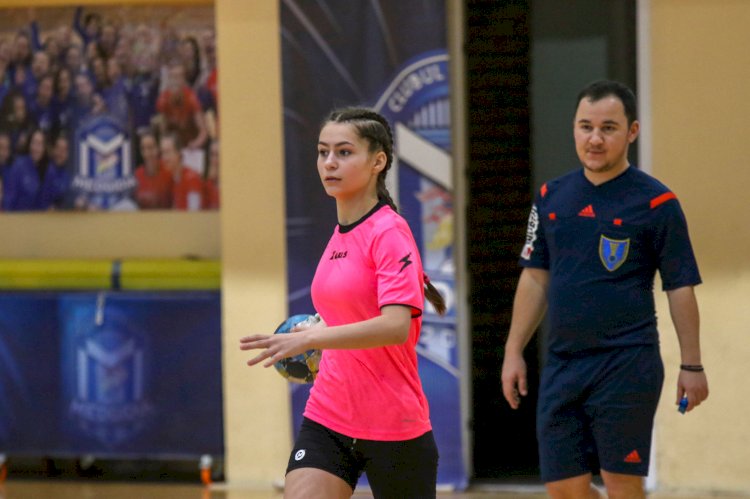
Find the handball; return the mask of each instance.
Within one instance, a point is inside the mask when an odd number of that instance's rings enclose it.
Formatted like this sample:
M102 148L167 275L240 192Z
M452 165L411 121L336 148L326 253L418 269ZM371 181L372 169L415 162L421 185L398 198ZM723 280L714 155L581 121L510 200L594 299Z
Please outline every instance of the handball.
M309 384L313 382L318 372L321 355L321 351L317 349L312 349L295 356L282 359L274 364L277 371L290 382L302 384ZM292 328L297 325L307 325L311 326L319 321L319 317L306 314L298 314L290 317L279 325L273 334L282 334L291 333Z

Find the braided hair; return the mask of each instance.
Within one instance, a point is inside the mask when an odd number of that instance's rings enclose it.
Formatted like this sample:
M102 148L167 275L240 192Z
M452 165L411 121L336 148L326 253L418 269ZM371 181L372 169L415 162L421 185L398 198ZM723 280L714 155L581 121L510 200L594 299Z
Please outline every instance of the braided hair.
M373 153L382 150L386 156L386 166L378 175L376 186L378 200L388 205L397 213L398 209L387 188L385 182L387 174L393 163L393 134L387 119L380 114L368 108L356 107L347 107L332 111L322 125L330 123L346 123L352 125L360 137L366 139L369 144L369 151ZM439 314L443 315L446 310L445 302L442 296L430 281L427 275L424 275L425 296Z
M382 150L386 155L386 166L378 175L376 186L378 200L390 206L395 212L399 211L387 188L385 182L388 170L391 168L393 160L393 135L388 121L380 114L367 108L349 107L332 111L324 123L347 123L352 125L356 130L359 136L367 140L370 146L368 150L372 153Z

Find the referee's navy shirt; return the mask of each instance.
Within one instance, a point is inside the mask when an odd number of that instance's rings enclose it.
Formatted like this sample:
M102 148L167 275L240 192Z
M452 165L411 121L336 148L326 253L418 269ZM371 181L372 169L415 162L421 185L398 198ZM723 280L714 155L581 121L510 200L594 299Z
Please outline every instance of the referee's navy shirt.
M686 220L676 196L658 180L631 166L617 177L597 186L591 183L579 169L544 184L536 195L529 219L526 241L520 259L521 266L550 270L550 283L548 292L550 327L548 349L557 354L576 353L596 349L659 343L653 289L655 273L659 271L665 291L700 284L701 279L689 237Z

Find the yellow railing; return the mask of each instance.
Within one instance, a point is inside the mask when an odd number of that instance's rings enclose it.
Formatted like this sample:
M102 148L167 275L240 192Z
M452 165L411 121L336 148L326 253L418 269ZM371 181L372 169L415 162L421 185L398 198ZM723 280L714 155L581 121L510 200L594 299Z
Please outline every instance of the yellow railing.
M212 290L220 288L221 272L220 262L216 260L184 259L134 259L112 260L51 260L15 259L13 260L0 260L0 290L74 290L97 289L148 290Z

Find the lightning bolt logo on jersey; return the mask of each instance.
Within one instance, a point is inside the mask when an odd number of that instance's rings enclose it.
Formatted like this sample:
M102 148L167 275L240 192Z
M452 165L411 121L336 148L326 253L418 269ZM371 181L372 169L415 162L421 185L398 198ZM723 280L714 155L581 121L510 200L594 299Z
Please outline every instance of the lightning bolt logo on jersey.
M379 204L359 221L351 225L337 227L320 260L313 285L313 292L318 284L324 281L325 285L317 289L319 296L326 296L322 303L337 303L339 309L360 308L356 315L360 317L367 312L378 315L381 307L390 303L403 304L412 307L420 313L422 308L422 284L421 263L414 239L405 221L387 206ZM322 314L316 303L316 310Z
M410 253L398 261L403 264L400 270L399 269L399 273L403 271L406 267L412 264L412 262L410 259L411 253Z
M428 406L419 381L415 348L419 338L424 302L424 288L422 264L413 236L405 220L388 206L379 204L359 221L347 226L337 226L319 262L311 289L314 307L328 326L351 324L378 317L386 306L403 306L411 310L412 317L407 341L379 348L325 350L320 365L320 369L306 406L305 416L337 432L373 440L398 440L416 438L430 427ZM377 388L362 392L362 386ZM330 258L345 253L346 258Z

